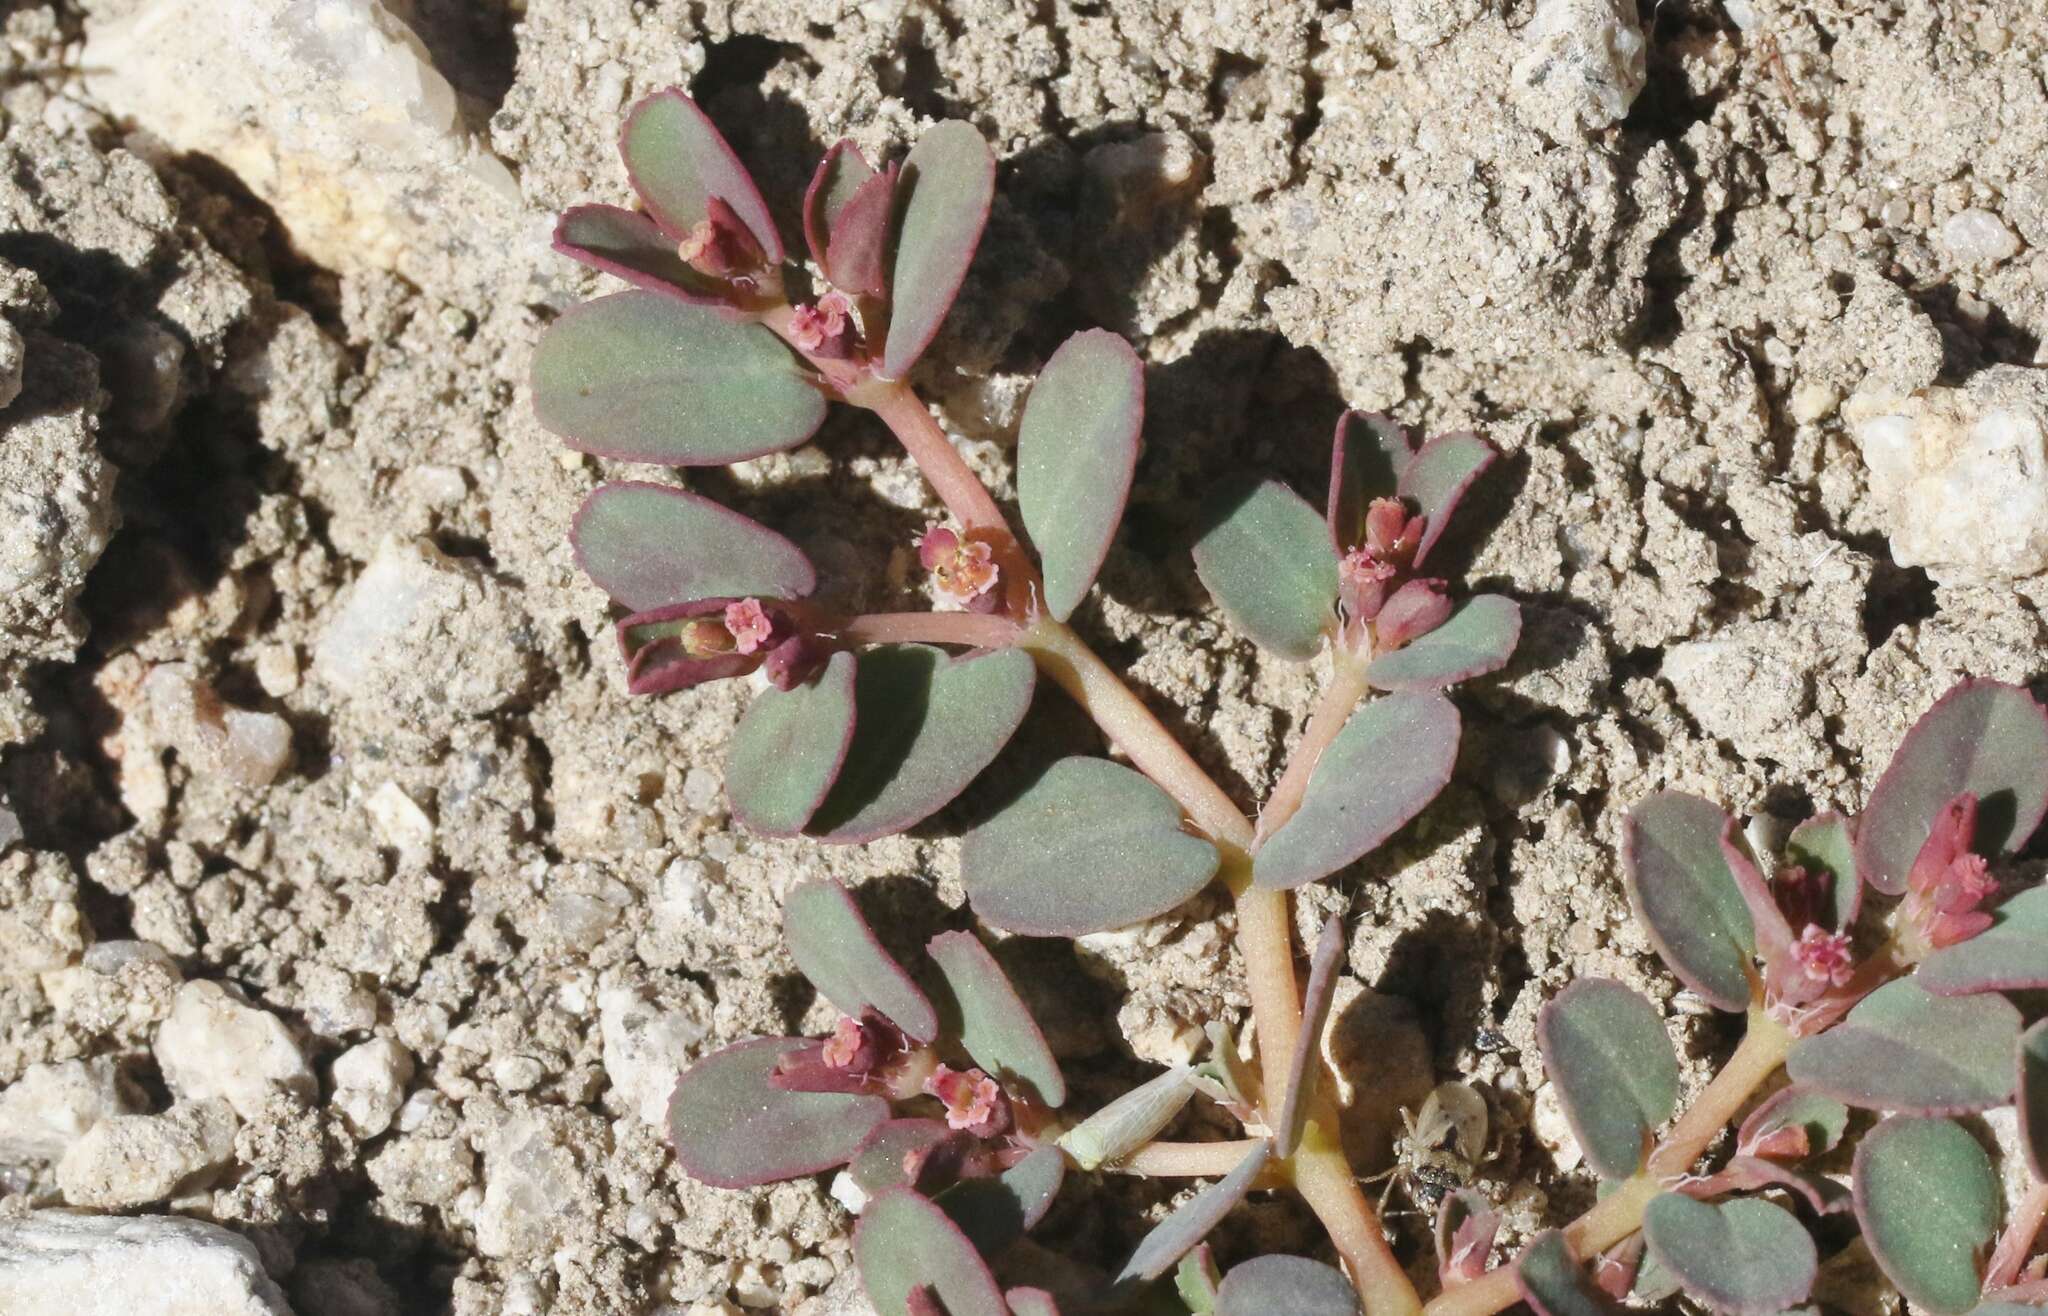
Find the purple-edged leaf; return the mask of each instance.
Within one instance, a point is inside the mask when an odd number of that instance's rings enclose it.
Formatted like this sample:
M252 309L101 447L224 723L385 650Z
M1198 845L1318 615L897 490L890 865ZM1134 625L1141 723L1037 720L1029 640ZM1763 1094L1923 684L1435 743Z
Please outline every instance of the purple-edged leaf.
M826 402L789 349L769 330L715 308L688 304L656 292L628 291L599 298L567 310L543 335L534 353L531 378L535 413L541 424L579 451L625 460L677 466L727 464L794 447L807 440L824 418Z
M1188 1067L1171 1068L1120 1096L1060 1136L1059 1144L1083 1171L1116 1162L1148 1142L1174 1120L1196 1092Z
M1557 1090L1563 1110L1591 1166L1605 1179L1624 1179L1641 1168L1653 1131L1670 1117L1678 1099L1678 1063L1658 1012L1648 1001L1615 981L1582 978L1565 987L1538 1015L1538 1037L1546 1073Z
M1643 1231L1649 1251L1679 1281L1687 1295L1725 1316L1771 1316L1807 1298L1817 1272L1818 1256L1812 1239L1792 1214L1762 1199L1741 1199L1719 1204L1704 1203L1682 1194L1666 1192L1651 1200L1643 1212Z
M1027 789L965 837L961 852L962 881L977 914L992 926L1025 934L1070 937L1127 926L1171 911L1204 888L1220 862L1212 844L1185 829L1179 805L1141 773L1105 759L1071 757L1055 763Z
M2023 687L1987 680L1963 681L1933 705L1910 729L1873 791L1857 826L1857 853L1864 880L1883 893L1897 895L1905 889L1907 875L1939 812L1961 793L1978 796L1979 810L1974 850L1987 856L2010 852L2024 844L2048 812L2048 714Z
M880 297L885 293L888 244L897 193L898 173L893 167L867 180L838 213L831 230L825 264L828 279L840 289L863 296Z
M1043 1289L1033 1288L1014 1288L1007 1291L1005 1296L1013 1316L1061 1316L1060 1310L1052 1295Z
M864 185L878 175L851 139L842 139L829 148L818 164L803 198L802 219L806 243L816 264L831 277L827 258L833 224Z
M1304 996L1302 1020L1290 1066L1284 1100L1273 1132L1275 1154L1283 1158L1292 1155L1299 1142L1307 1116L1308 1098L1321 1074L1320 1057L1323 1033L1346 948L1342 917L1334 914L1325 923L1311 957L1311 965Z
M1681 1191L1703 1200L1728 1193L1754 1192L1776 1187L1800 1195L1816 1215L1834 1214L1850 1208L1848 1191L1830 1179L1753 1155L1734 1155L1713 1175L1686 1181Z
M1730 821L1725 813L1711 802L1676 792L1662 792L1646 798L1630 812L1625 827L1623 851L1625 883L1632 902L1662 958L1680 979L1713 1005L1732 1012L1746 1009L1751 997L1751 960L1757 944L1752 916L1721 846Z
M1066 1160L1057 1147L1043 1144L997 1176L965 1179L940 1193L935 1200L984 1256L995 1256L1039 1222L1052 1205L1062 1185Z
M1254 881L1263 888L1292 888L1327 875L1369 853L1422 811L1451 779L1461 726L1457 710L1442 694L1431 691L1411 691L1385 696L1367 703L1352 714L1315 767L1297 813L1261 843L1254 857Z
M759 665L760 658L735 652L692 653L686 637L707 618L716 620L733 599L713 597L636 612L620 620L616 628L621 654L626 666L628 689L634 695L659 695L710 681L744 675Z
M995 161L981 135L968 123L947 120L926 131L904 160L898 186L901 197L889 283L891 318L882 352L881 373L888 378L902 378L932 341L963 282L987 220L994 191Z
M872 1196L892 1187L917 1187L928 1171L956 1164L975 1144L971 1135L951 1129L941 1120L920 1118L888 1119L874 1128L849 1164L847 1174L863 1193Z
M1614 1316L1618 1308L1597 1291L1572 1255L1562 1232L1549 1229L1532 1240L1515 1262L1515 1277L1522 1297L1539 1316Z
M707 215L709 197L721 198L747 227L773 264L782 262L785 253L772 218L750 175L726 141L694 101L678 89L670 89L642 99L628 112L619 147L629 176L649 214L674 238L680 238Z
M1036 673L1030 656L1017 648L953 659L929 645L898 645L877 648L861 655L856 682L856 730L837 782L807 826L810 832L837 844L863 842L908 828L946 805L986 768L1012 736L1029 706Z
M1992 925L1968 940L1931 952L1914 976L1928 990L1943 995L2048 988L2048 885L2024 891L1995 909Z
M1300 662L1314 656L1332 619L1338 588L1338 558L1325 524L1312 507L1284 485L1270 479L1248 486L1241 481L1222 486L1206 501L1199 517L1204 528L1192 551L1199 579L1234 625L1263 647Z
M1460 603L1444 623L1393 652L1374 659L1367 668L1367 681L1383 690L1429 689L1441 687L1499 670L1507 664L1519 640L1521 625L1520 607L1514 601L1499 595L1481 594Z
M1180 1206L1144 1238L1116 1277L1116 1284L1154 1280L1176 1264L1190 1250L1201 1242L1244 1197L1272 1157L1271 1142L1261 1142L1225 1177L1210 1185Z
M807 557L785 537L707 498L666 485L631 481L600 484L584 501L572 522L571 539L579 565L607 595L629 609L640 611L714 597L800 600L815 588L815 573Z
M1309 1258L1280 1254L1257 1257L1239 1264L1226 1275L1217 1293L1216 1316L1358 1316L1361 1310L1356 1290L1340 1271Z
M726 301L724 286L690 266L679 254L676 240L664 232L650 217L639 212L608 205L580 205L561 214L554 231L553 249L586 265L646 289L702 305L723 305Z
M1966 1113L2004 1104L2012 1098L2015 1078L2012 1059L2021 1024L2019 1012L2000 995L1942 997L1927 993L1911 976L1889 982L1859 1002L1841 1022L1824 1032L1795 1042L1789 1053L1786 1067L1793 1080L1854 1107L1931 1114Z
M1446 1288L1478 1278L1485 1272L1502 1216L1482 1194L1472 1188L1461 1188L1444 1195L1434 1219L1432 1232L1440 1285Z
M2042 1020L2027 1030L2020 1039L2017 1087L2017 1107L2020 1141L2030 1168L2037 1181L2048 1182L2048 1020Z
M1786 843L1783 862L1814 872L1831 874L1832 931L1842 932L1852 927L1861 909L1863 886L1857 871L1852 823L1840 813L1830 812L1806 820L1793 829Z
M1424 443L1400 472L1397 488L1403 498L1413 500L1426 524L1414 561L1420 569L1434 545L1444 533L1459 501L1477 478L1498 458L1493 446L1473 433L1462 432L1438 436Z
M1394 496L1399 472L1411 458L1410 444L1402 426L1384 414L1348 411L1339 417L1333 438L1330 484L1326 501L1326 519L1336 550L1341 553L1366 540L1366 513L1374 499Z
M822 672L809 683L786 691L769 688L758 695L736 728L726 761L726 789L734 817L751 830L770 837L798 834L834 785L852 740L855 722L856 661L852 653L833 654Z
M841 1012L856 1019L872 1008L917 1042L928 1043L938 1036L939 1018L930 1001L883 948L862 915L852 894L835 880L817 879L800 883L789 891L784 906L784 938L798 969Z
M967 932L948 932L934 937L927 945L928 953L938 968L947 989L937 1000L945 1034L955 1038L981 1068L1009 1083L1025 1083L1042 1104L1056 1108L1064 1103L1066 1093L1064 1078L1034 1020L997 962L977 938Z
M1977 1306L1980 1290L1979 1255L1998 1227L2000 1188L1986 1152L1966 1130L1947 1119L1897 1116L1882 1121L1860 1141L1852 1168L1856 1213L1867 1246L1887 1277L1916 1306L1942 1316L1961 1316Z
M1848 1108L1834 1098L1798 1085L1784 1087L1755 1109L1741 1124L1737 1140L1740 1152L1794 1162L1827 1153L1840 1143L1850 1118Z
M670 1101L667 1116L669 1138L680 1166L696 1180L721 1188L744 1188L814 1173L848 1162L875 1127L889 1117L889 1102L878 1096L783 1091L769 1081L780 1057L809 1045L803 1039L771 1038L740 1043L704 1058L681 1075Z
M1175 1270L1175 1293L1192 1316L1211 1316L1215 1311L1221 1279L1210 1245L1204 1241L1183 1257Z
M939 1206L906 1188L893 1188L874 1196L860 1216L854 1232L854 1256L865 1291L878 1316L914 1316L908 1295L920 1286L932 1289L945 1316L1009 1316L1000 1288L970 1240Z
M1027 399L1019 425L1017 454L1019 503L1024 525L1042 561L1046 611L1057 620L1065 620L1086 594L1105 557L1124 510L1140 448L1144 393L1143 366L1123 338L1102 329L1074 334L1053 353Z

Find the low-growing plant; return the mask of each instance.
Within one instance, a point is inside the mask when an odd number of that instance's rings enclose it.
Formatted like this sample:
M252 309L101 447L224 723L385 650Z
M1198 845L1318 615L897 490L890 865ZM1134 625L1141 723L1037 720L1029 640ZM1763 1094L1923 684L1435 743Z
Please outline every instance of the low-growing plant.
M701 1060L676 1085L668 1129L682 1169L706 1183L736 1188L835 1169L860 1212L853 1252L881 1316L1020 1316L1118 1310L1402 1316L1424 1307L1346 1156L1320 1044L1346 940L1333 918L1297 978L1288 892L1353 864L1417 817L1451 778L1461 726L1448 686L1504 667L1520 633L1517 604L1496 594L1461 597L1426 571L1462 497L1496 454L1472 433L1415 441L1387 418L1349 413L1338 422L1322 511L1278 481L1228 480L1202 510L1193 564L1225 616L1273 656L1329 662L1319 701L1269 798L1247 815L1067 622L1091 588L1120 522L1140 453L1144 371L1129 345L1102 330L1075 334L1048 359L1017 424L1019 534L906 381L964 281L994 195L994 159L971 127L943 122L881 170L844 141L825 155L802 202L812 272L789 260L771 212L727 143L687 96L667 91L630 111L621 147L643 209L579 206L561 218L557 248L636 286L565 312L537 347L532 392L541 422L584 453L669 467L729 464L804 444L835 401L871 411L895 433L949 513L916 543L937 610L842 616L815 600L817 572L793 542L705 497L663 483L607 482L588 496L572 531L579 563L624 611L617 633L631 690L649 695L760 671L766 683L735 731L725 770L732 816L758 833L855 844L916 826L955 799L1012 739L1044 674L1074 699L1121 756L1060 759L964 836L962 882L982 924L1017 936L1076 937L1166 915L1217 881L1233 899L1257 1054L1216 1019L1206 1061L1169 1069L1091 1114L1067 1111L1065 1079L1019 996L976 934L942 933L915 975L887 955L847 890L814 880L787 893L784 930L791 957L841 1017L829 1037L746 1041ZM1819 1261L1807 1221L1849 1215L1896 1286L1932 1312L2048 1298L2031 1243L2047 1203L2048 1041L2000 992L2048 985L2048 889L1998 903L1988 862L2018 848L2048 811L2048 715L2019 687L1971 681L1922 717L1856 820L1825 814L1775 842L1706 801L1669 793L1639 803L1627 821L1626 882L1634 907L1672 970L1713 1008L1748 1014L1745 1040L1677 1122L1679 1066L1656 1008L1612 981L1575 981L1541 1013L1542 1059L1604 1194L1587 1215L1492 1266L1499 1215L1474 1189L1444 1195L1437 1217L1438 1316L1479 1316L1524 1298L1548 1313L1593 1311L1614 1296L1683 1292L1715 1311L1762 1316L1809 1300ZM1015 1249L1075 1169L1215 1180L1175 1209L1113 1274ZM1204 1237L1252 1191L1296 1192L1322 1222L1344 1271L1302 1257L1260 1256L1220 1273ZM1953 1115L2017 1101L2036 1186L1983 1267L1999 1214L1989 1159ZM1243 1126L1239 1139L1185 1144L1159 1136L1197 1098ZM1852 1108L1891 1112L1857 1140L1850 1189L1813 1168L1849 1134ZM1701 1158L1782 1066L1794 1081L1744 1118L1731 1153L1708 1169Z

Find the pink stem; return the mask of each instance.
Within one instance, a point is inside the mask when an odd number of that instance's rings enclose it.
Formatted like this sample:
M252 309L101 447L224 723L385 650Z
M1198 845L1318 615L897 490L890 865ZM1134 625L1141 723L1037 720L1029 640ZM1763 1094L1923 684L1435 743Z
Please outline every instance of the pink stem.
M846 642L857 644L918 643L957 645L973 648L1003 648L1016 644L1022 628L1005 617L962 612L904 612L856 616L837 627L835 633Z

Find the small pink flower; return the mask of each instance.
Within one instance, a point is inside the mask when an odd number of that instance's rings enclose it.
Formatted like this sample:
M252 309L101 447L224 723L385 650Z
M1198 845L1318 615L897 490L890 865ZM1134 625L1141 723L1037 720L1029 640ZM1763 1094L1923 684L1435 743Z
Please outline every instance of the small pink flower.
M1838 988L1847 986L1853 977L1855 965L1850 940L1846 935L1828 933L1818 925L1808 923L1792 947L1792 955L1800 968L1811 980Z
M745 598L730 604L724 609L724 625L732 636L734 651L744 655L754 654L769 640L774 630L774 624L757 598Z
M678 245L678 256L698 272L714 278L730 279L751 274L766 263L766 255L750 231L728 204L713 196L707 203L708 216L694 225Z
M1011 1122L1009 1104L999 1085L981 1070L956 1071L941 1063L927 1079L923 1087L926 1093L937 1098L945 1105L948 1127L970 1132L979 1137L988 1137L1007 1132Z
M833 1069L846 1070L854 1064L868 1040L860 1023L851 1017L842 1017L838 1022L832 1035L823 1045L822 1058L825 1064Z
M829 291L813 305L798 306L793 311L790 324L790 339L803 351L813 356L839 358L850 354L852 342L851 304L843 294Z
M941 598L964 607L975 608L978 600L990 594L997 582L999 573L990 544L975 540L962 540L954 531L934 525L920 538L918 546L920 562L932 573L936 590Z

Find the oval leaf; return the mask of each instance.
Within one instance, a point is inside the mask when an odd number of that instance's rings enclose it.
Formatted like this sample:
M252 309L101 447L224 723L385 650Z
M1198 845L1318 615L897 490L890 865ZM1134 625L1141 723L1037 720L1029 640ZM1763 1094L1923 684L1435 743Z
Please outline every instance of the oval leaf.
M1243 1262L1227 1274L1219 1288L1216 1306L1217 1316L1357 1316L1361 1310L1356 1290L1339 1270L1304 1257L1270 1254Z
M721 134L692 99L676 88L645 97L630 110L621 134L620 150L630 179L651 216L675 239L683 236L707 214L708 199L716 195L731 207L762 247L771 263L781 263L785 254L770 213L750 175Z
M1853 1167L1855 1210L1866 1244L1884 1272L1907 1298L1920 1307L1943 1316L1962 1316L1978 1304L1980 1281L1977 1256L1996 1230L2000 1201L1998 1183L1986 1153L1962 1127L1946 1119L1900 1116L1883 1121L1860 1141Z
M731 463L794 447L808 439L824 418L827 403L786 346L768 330L715 308L686 304L663 294L630 290L571 307L547 329L536 348L532 366L533 409L541 424L579 451L624 460L683 466Z
M972 1147L973 1139L967 1134L949 1128L943 1121L925 1118L887 1119L873 1130L848 1165L847 1174L856 1186L869 1197L896 1186L917 1187L929 1161L946 1156L942 1146L949 1143L962 1152Z
M740 1043L704 1058L681 1075L670 1101L667 1114L668 1136L680 1166L698 1181L722 1188L745 1188L814 1173L846 1163L876 1127L889 1117L889 1102L880 1096L783 1091L769 1081L779 1059L786 1053L810 1045L800 1038L769 1038Z
M1625 827L1623 854L1625 884L1632 902L1661 957L1681 980L1716 1007L1734 1012L1746 1009L1751 995L1751 963L1756 944L1754 922L1720 843L1730 820L1720 808L1695 796L1665 791L1646 798L1630 812Z
M1786 1065L1793 1080L1855 1107L1932 1114L1965 1113L2004 1104L2011 1099L2015 1080L2012 1057L2020 1029L2020 1013L2002 997L1991 995L1945 997L1929 994L1911 976L1888 983L1860 1001L1838 1025L1793 1044Z
M2048 1018L2028 1029L2021 1039L2017 1093L2020 1140L2030 1168L2037 1181L2048 1182Z
M1861 908L1863 887L1858 874L1854 848L1854 834L1849 820L1838 813L1830 812L1806 820L1793 829L1786 841L1784 861L1813 873L1824 872L1831 876L1832 929L1839 932L1848 930L1855 922Z
M1856 844L1864 880L1886 894L1899 895L1905 888L1907 875L1939 812L1960 793L1974 794L1980 802L1974 851L1988 856L2009 852L2023 845L2048 811L2048 714L2023 687L1987 680L1961 682L1924 714L1907 734L1874 789L1858 826Z
M961 853L962 881L977 914L994 927L1032 935L1072 937L1127 926L1171 911L1206 886L1220 862L1214 846L1184 829L1181 810L1166 793L1137 771L1105 759L1074 757L1058 761L1021 794L965 837Z
M838 775L852 741L855 723L856 660L850 652L832 655L824 670L809 683L786 691L771 688L758 695L741 720L731 741L726 766L726 788L734 817L750 830L772 837L798 834L829 792Z
M1056 1146L1041 1145L998 1176L966 1179L941 1192L934 1200L959 1227L983 1256L995 1256L1037 1224L1050 1208L1064 1182L1065 1158Z
M963 282L989 215L994 190L995 162L980 134L968 123L947 120L926 131L906 157L899 180L898 224L889 281L890 317L880 371L887 378L900 378L912 367L935 336Z
M722 305L726 300L723 286L697 271L680 257L676 243L651 218L638 212L607 205L583 205L570 208L559 218L554 233L553 248L583 264L652 291L702 305Z
M1056 1108L1064 1103L1066 1092L1063 1075L1030 1013L989 951L969 932L940 933L927 944L928 953L941 973L947 990L939 999L946 1034L955 1038L981 1068L1007 1082L1028 1084L1038 1102Z
M860 1215L854 1234L854 1255L864 1288L878 1316L912 1316L910 1293L919 1287L930 1287L947 1316L1010 1316L999 1287L970 1240L937 1205L906 1188L892 1188L875 1196Z
M855 688L856 730L836 785L808 824L809 831L836 844L863 842L911 827L951 801L991 762L1014 733L1029 706L1036 672L1029 654L1013 649L953 659L930 646L898 645L869 650L860 659Z
M802 216L806 242L817 265L831 278L828 256L833 224L876 173L851 139L842 139L829 148L821 159L804 195Z
M1571 1254L1562 1231L1551 1230L1538 1235L1525 1249L1515 1263L1515 1277L1522 1296L1540 1316L1612 1316L1618 1309L1596 1290Z
M1271 1158L1271 1143L1261 1141L1230 1173L1182 1204L1148 1234L1116 1277L1116 1284L1154 1280L1174 1266L1185 1254L1202 1241L1248 1192Z
M1917 970L1915 978L1930 991L1947 996L1991 991L2028 990L2048 987L2048 887L2034 887L2010 899L1994 911L1994 921L1984 931L1964 941L1932 952Z
M1842 1102L1796 1084L1777 1091L1742 1122L1737 1141L1741 1152L1781 1160L1799 1160L1823 1154L1839 1144L1846 1131L1850 1111ZM1789 1151L1781 1149L1789 1134L1794 1145Z
M1521 618L1518 604L1500 595L1477 595L1457 607L1443 624L1397 650L1374 659L1367 668L1367 681L1383 690L1432 689L1496 671L1507 665L1520 636Z
M1655 1008L1638 994L1611 980L1581 979L1570 984L1542 1009L1537 1024L1544 1066L1589 1163L1603 1179L1624 1179L1641 1168L1653 1131L1670 1117L1677 1103L1679 1070L1673 1047Z
M1200 516L1204 528L1192 551L1199 578L1233 624L1263 647L1300 662L1314 656L1331 621L1338 588L1338 558L1324 522L1304 500L1281 483L1268 480L1247 487L1241 482L1225 486L1208 500Z
M1369 702L1353 713L1316 765L1297 813L1258 846L1254 859L1254 881L1264 888L1291 888L1318 879L1368 854L1421 812L1451 779L1461 727L1457 710L1442 694L1428 690L1392 694Z
M918 1043L930 1043L939 1033L939 1020L934 1007L895 960L887 954L862 915L852 894L838 882L817 878L791 888L784 903L784 940L801 973L841 1012L856 1019L872 1008Z
M667 485L630 481L601 484L584 500L572 524L571 539L579 566L611 599L636 612L707 599L753 597L790 600L806 597L816 587L815 573L807 557L786 538L709 499Z
M1046 612L1064 622L1086 594L1105 557L1125 507L1139 451L1143 416L1143 366L1124 339L1103 329L1074 334L1052 355L1026 401L1018 432L1018 493L1023 522L1043 564Z
M1815 1278L1819 1258L1812 1238L1791 1213L1760 1199L1740 1199L1716 1205L1675 1193L1664 1193L1651 1200L1643 1214L1643 1231L1649 1250L1692 1298L1727 1316L1769 1316L1807 1298Z
M1477 478L1491 465L1498 455L1493 446L1475 434L1462 432L1438 436L1425 442L1400 471L1396 489L1401 496L1414 501L1427 524L1413 560L1418 570L1446 529L1459 501Z

